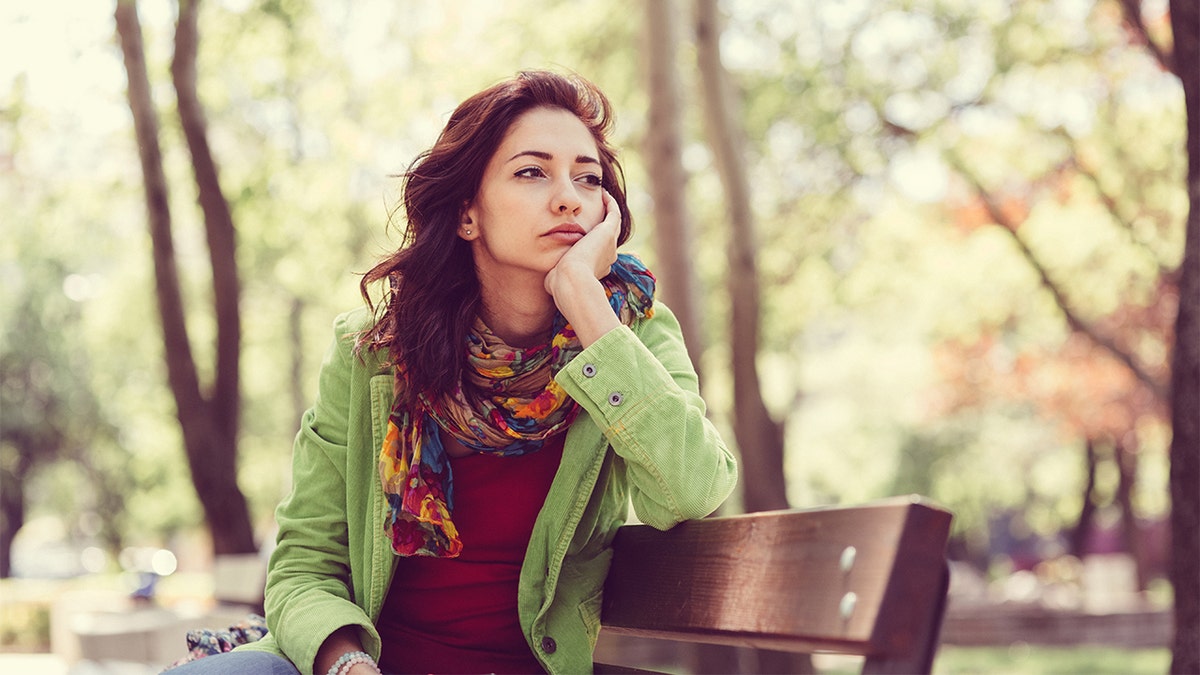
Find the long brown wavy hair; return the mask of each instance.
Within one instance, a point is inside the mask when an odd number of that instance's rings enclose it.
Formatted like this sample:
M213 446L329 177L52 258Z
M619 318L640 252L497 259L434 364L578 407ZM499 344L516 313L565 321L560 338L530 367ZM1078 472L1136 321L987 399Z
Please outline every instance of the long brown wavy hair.
M362 295L377 316L374 325L359 336L356 350L389 350L389 363L404 365L409 389L405 395L450 393L460 381L465 355L464 343L480 306L480 288L469 243L457 236L463 212L477 194L485 168L515 120L529 110L542 107L566 109L580 119L596 141L602 173L602 184L619 206L621 218L619 245L628 239L633 224L626 202L623 171L607 138L613 123L611 106L605 95L593 84L579 76L542 71L524 71L470 97L458 106L432 148L418 156L403 175L403 206L407 223L400 248L365 273L360 285ZM379 281L386 281L379 308L372 301L368 290Z

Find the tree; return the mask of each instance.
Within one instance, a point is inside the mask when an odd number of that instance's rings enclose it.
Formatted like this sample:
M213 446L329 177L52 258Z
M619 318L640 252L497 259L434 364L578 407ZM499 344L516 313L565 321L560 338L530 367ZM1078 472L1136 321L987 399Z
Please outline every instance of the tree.
M103 397L96 394L93 377L110 359L97 365L94 354L81 346L79 336L96 336L86 318L89 304L98 291L96 268L107 264L111 252L103 243L117 238L97 227L82 233L60 230L68 212L84 220L105 193L104 187L76 191L66 176L46 181L37 172L36 151L46 149L37 131L46 120L44 112L31 103L27 79L21 77L0 106L0 132L8 141L0 152L0 202L4 202L10 227L0 252L0 274L4 291L0 306L0 579L12 574L11 546L27 517L51 516L59 520L76 544L101 546L114 555L122 546L127 514L119 507L134 483L127 451Z
M91 385L92 364L86 351L73 347L72 337L85 331L79 286L88 282L67 273L67 262L50 256L26 263L10 290L15 306L5 313L0 336L0 466L0 579L11 575L11 546L32 507L37 508L39 477L59 464L70 465L71 471L58 473L63 490L72 500L56 513L73 536L83 535L89 545L95 542L114 555L122 546L125 515L121 510L123 495L132 488L128 453L118 446L118 430L109 422ZM107 514L92 531L79 532L80 516L88 512ZM30 243L24 232L16 234L23 244Z
M1122 9L1137 3L1104 3L1072 7L1055 1L1017 4L1002 22L941 13L943 6L927 2L904 12L892 11L865 22L858 35L871 35L872 23L906 23L938 32L940 41L923 42L919 68L909 61L904 86L871 100L893 153L935 153L938 160L913 168L935 177L937 168L950 169L939 200L951 237L978 238L972 228L986 227L989 240L1004 239L1002 256L1023 267L1036 286L1029 297L1014 296L992 319L975 312L947 343L955 343L967 332L975 343L958 354L975 372L957 381L964 409L1023 405L1036 416L1067 431L1075 448L1099 441L1118 450L1112 461L1120 476L1114 496L1124 512L1125 540L1137 542L1132 493L1142 457L1165 457L1166 445L1142 446L1146 429L1162 426L1168 406L1168 365L1164 357L1172 342L1170 319L1179 296L1173 173L1179 166L1173 125L1135 131L1164 113L1147 114L1130 103L1129 93L1149 77L1163 91L1170 90L1170 76L1154 78L1167 69L1171 50L1151 46L1152 61L1146 60L1143 45L1162 25L1122 19ZM944 53L972 54L980 66L971 77L959 78L960 70L946 71L937 58ZM855 46L881 60L900 58L895 45L869 46L865 38ZM999 390L981 396L980 376L994 381ZM1006 270L1009 264L993 257L987 264Z
M1109 445L1118 478L1113 500L1121 515L1120 525L1123 545L1136 563L1138 591L1146 590L1149 579L1148 564L1154 552L1143 550L1133 496L1140 450L1134 430L1140 419L1161 418L1168 404L1164 362L1149 365L1133 348L1145 334L1169 343L1169 307L1177 298L1172 272L1164 269L1149 300L1127 296L1115 311L1099 318L1088 318L1089 308L1075 299L1083 293L1069 291L1064 272L1055 268L1052 257L1037 251L1025 226L1036 203L1053 199L1074 199L1084 183L1102 191L1100 180L1082 157L1075 140L1067 142L1069 156L1042 178L1009 192L983 186L983 181L949 150L945 157L974 193L988 220L1011 240L1021 259L1031 268L1072 335L1054 350L1028 349L1018 355L1012 367L993 376L1005 391L996 391L998 399L1027 399L1074 437L1083 439L1088 471L1081 498L1080 517L1072 531L1077 544L1086 540L1096 497L1094 476L1097 444ZM1113 220L1122 221L1122 208L1114 197L1105 200ZM972 357L969 349L961 355L968 359L984 356L992 341L986 339ZM1046 373L1062 373L1051 385L1046 384Z
M192 158L210 256L217 334L213 382L209 391L203 392L190 344L176 262L167 184L159 143L158 118L153 102L135 0L119 0L114 14L128 79L128 98L133 117L145 186L156 281L156 294L163 331L168 380L175 402L191 474L212 535L213 550L216 555L252 552L256 550L248 507L236 480L239 396L240 322L238 311L239 283L236 264L234 229L228 206L220 191L217 169L208 146L205 120L196 90L196 58L198 46L198 0L182 0L176 31L175 54L171 69L177 97L180 119Z
M680 323L693 365L699 374L705 343L700 328L703 322L700 312L698 285L694 269L693 228L685 194L687 178L682 161L683 142L680 86L676 56L679 45L679 32L675 3L670 0L645 2L644 53L648 100L648 120L643 141L643 153L648 175L653 177L648 186L653 197L654 233L659 262L658 282L662 296L669 302Z
M741 458L741 481L744 509L749 512L787 508L783 426L771 417L763 399L758 373L760 315L760 292L757 259L758 240L750 204L750 189L743 158L744 140L720 51L720 29L716 0L697 0L695 7L695 32L706 132L724 192L729 223L728 267L726 281L729 294L731 319L730 348L733 389L733 427ZM754 652L755 664L748 669L752 672L813 672L811 659L805 655L759 649ZM713 661L698 664L704 672L722 672L734 664L718 659L723 651L714 649Z
M14 537L25 521L27 501L25 486L37 465L46 465L64 456L71 455L81 420L86 424L95 420L95 405L86 389L79 391L73 371L80 365L77 356L63 351L61 336L47 330L46 326L72 326L76 319L62 309L63 302L47 302L35 293L25 292L15 313L5 323L6 348L0 358L0 465L0 579L11 575L11 549ZM34 339L13 340L17 335ZM42 270L29 270L37 277Z
M730 305L730 330L729 345L733 386L733 429L742 460L743 505L747 512L786 508L788 504L783 467L783 427L772 418L763 400L758 371L760 332L760 291L757 264L757 237L750 201L749 186L743 159L744 137L732 108L733 100L719 47L720 33L716 0L697 0L695 32L706 132L723 188L729 222L727 285Z
M1173 436L1170 448L1170 473L1172 556L1170 575L1174 590L1175 637L1173 642L1171 673L1200 673L1200 491L1196 490L1200 482L1200 8L1195 1L1171 0L1169 6L1175 49L1171 60L1183 86L1186 112L1188 169L1186 183L1189 202L1183 260L1180 267L1179 298L1172 363L1171 395Z
M1165 46L1143 19L1141 3L1136 0L1120 0L1119 4L1131 44L1143 46L1164 71L1173 72L1183 85L1186 126L1186 193L1189 203L1185 217L1182 258L1177 267L1160 266L1152 303L1128 300L1099 320L1088 318L1020 233L1020 225L1029 207L1006 208L1004 197L991 193L959 161L952 161L980 196L991 219L1009 233L1021 254L1036 271L1072 331L1107 355L1107 364L1119 364L1128 373L1124 387L1125 429L1131 429L1140 410L1170 408L1172 438L1169 449L1171 510L1171 561L1169 574L1175 594L1175 627L1172 672L1187 673L1200 671L1200 499L1195 486L1200 485L1200 318L1200 234L1198 230L1200 190L1200 15L1194 2L1170 2L1170 23L1174 46ZM1132 234L1137 231L1127 210L1080 150L1081 143L1062 132L1069 154L1046 178L1062 186L1064 175L1085 178L1115 220ZM1123 439L1135 437L1118 429L1109 429L1120 479L1116 496L1122 507L1124 539L1135 559L1141 560L1130 494L1136 471L1137 447L1127 448ZM1145 363L1134 349L1148 332L1171 347L1169 387L1162 373ZM1177 302L1173 329L1167 322L1170 304ZM1105 423L1096 416L1083 426L1095 430ZM1094 462L1092 436L1087 437L1089 464ZM1090 510L1086 493L1080 526Z
M868 498L904 485L923 485L955 509L961 539L986 548L985 514L1001 506L1026 510L1048 536L1072 525L1086 484L1083 454L1090 438L1097 452L1099 493L1115 505L1131 493L1140 519L1166 515L1166 490L1151 479L1167 466L1169 368L1182 246L1180 119L1175 80L1160 63L1170 54L1166 12L1146 17L1150 45L1122 18L1122 2L1069 3L1050 0L991 5L920 0L909 3L742 5L725 38L738 59L727 62L741 83L762 241L759 261L766 301L761 360L781 364L803 353L805 378L818 372L832 384L809 383L789 434L792 499ZM924 377L929 356L963 394L959 410L942 409L939 390L875 404L873 391L887 388L893 372ZM832 352L841 358L837 375L813 364ZM847 421L815 412L836 397ZM763 369L769 403L782 391ZM1084 429L1080 410L1110 425ZM1006 217L990 216L978 186ZM912 459L922 459L929 473L912 474ZM963 159L967 172L957 172L946 157ZM1055 391L1046 388L1048 367L1056 374ZM890 352L914 365L879 357ZM1044 275L1061 293L1041 284Z
M1071 385L1085 396L1053 394L1057 401L1042 399L1040 408L1063 419L1083 436L1089 470L1079 522L1072 535L1078 540L1091 511L1097 433L1109 437L1119 477L1115 498L1122 506L1125 547L1140 560L1130 495L1139 457L1134 428L1139 416L1160 416L1169 408L1172 432L1169 451L1171 547L1170 577L1175 591L1175 632L1172 672L1197 672L1200 667L1200 505L1196 488L1200 483L1200 325L1196 315L1200 301L1200 236L1197 231L1200 160L1200 46L1200 19L1195 2L1170 2L1169 27L1148 23L1139 0L1123 0L1095 7L1102 24L1123 23L1122 46L1129 52L1144 49L1163 72L1173 73L1183 85L1186 165L1182 260L1173 265L1155 239L1180 224L1145 197L1144 185L1164 182L1160 164L1143 167L1139 160L1151 151L1141 135L1095 134L1093 139L1081 138L1062 127L1048 134L1042 148L1059 146L1044 175L1023 185L992 188L952 152L946 156L979 200L990 221L1000 226L1037 277L1073 335L1066 345L1077 352L1081 343L1090 344L1091 356L1070 377ZM1024 225L1039 202L1064 201L1085 191L1106 210L1110 220L1124 232L1131 251L1149 263L1149 294L1128 293L1104 312L1079 300L1086 290L1033 243ZM1146 344L1162 345L1170 351L1169 376L1163 360L1146 358ZM1088 400L1119 403L1100 414L1098 406L1087 412L1081 404ZM1118 119L1120 103L1109 100L1109 122ZM1095 386L1098 373L1117 387Z

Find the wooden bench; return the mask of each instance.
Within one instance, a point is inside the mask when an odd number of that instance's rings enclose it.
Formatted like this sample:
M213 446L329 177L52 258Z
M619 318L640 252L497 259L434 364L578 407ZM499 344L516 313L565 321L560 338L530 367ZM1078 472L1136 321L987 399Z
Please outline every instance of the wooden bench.
M641 524L621 527L614 542L614 558L605 589L601 622L604 630L615 634L810 653L825 652L864 656L863 673L929 673L937 646L949 579L945 552L952 514L918 497L890 499L861 506L779 511L689 521L663 533ZM626 667L597 664L597 672L638 672Z

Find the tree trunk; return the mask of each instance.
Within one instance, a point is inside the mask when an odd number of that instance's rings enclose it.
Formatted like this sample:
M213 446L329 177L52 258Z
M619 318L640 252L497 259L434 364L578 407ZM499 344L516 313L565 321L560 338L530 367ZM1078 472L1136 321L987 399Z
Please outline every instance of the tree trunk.
M783 467L783 428L770 415L763 400L757 370L760 314L759 287L756 263L757 243L750 201L748 181L743 159L744 143L740 129L731 110L732 102L719 49L720 29L717 24L716 0L696 0L696 38L707 132L725 194L730 222L728 285L730 299L731 353L734 395L734 432L741 455L743 496L746 512L784 508L788 507Z
M152 99L135 0L119 0L114 13L128 79L128 93L145 184L156 286L156 296L163 329L168 381L176 404L183 440L194 484L212 534L214 554L252 552L256 550L246 501L237 485L236 456L237 447L238 367L237 278L233 255L232 221L224 232L212 215L212 191L215 184L215 167L205 168L193 144L196 110L183 92L178 103L193 156L209 240L217 307L218 355L212 397L203 396L190 346L175 257L168 192L159 143L158 117ZM186 1L181 9L177 51L192 52L192 67L194 71L195 28L194 4ZM201 114L199 131L203 136L203 119ZM194 97L194 72L190 94Z
M700 358L706 345L700 328L702 324L694 267L693 227L686 200L686 175L682 162L681 98L676 60L679 38L675 3L670 0L645 2L644 48L648 99L648 121L644 141L644 151L655 219L655 242L658 255L658 289L679 320L692 363L697 373L701 372Z
M196 61L198 48L198 14L199 0L182 0L176 33L176 47L171 69L182 129L192 158L192 165L198 189L198 201L203 213L212 271L216 325L216 365L212 396L214 419L227 435L236 436L240 406L239 376L240 332L239 300L240 283L236 262L236 241L234 225L228 204L220 189L218 170L207 141L206 119L197 91Z
M33 463L26 458L31 456L23 449L13 449L17 456L13 466L0 466L0 579L10 578L11 574L11 549L16 534L25 523L25 496L22 478L27 475L29 467Z
M750 201L749 184L743 159L745 143L737 119L719 49L720 32L716 0L696 0L695 27L698 62L702 84L705 125L725 195L730 223L728 254L728 281L731 332L730 347L734 394L733 429L741 457L741 480L744 509L748 512L786 508L788 504L784 471L783 427L771 417L763 399L757 369L760 315L760 293L757 269L757 240ZM740 665L743 672L808 673L815 672L809 655L761 650L741 654ZM734 654L714 654L714 661L702 663L700 672L727 672ZM716 656L724 656L726 661L715 661Z
M1113 458L1118 468L1118 483L1115 498L1121 514L1120 529L1120 537L1123 547L1135 564L1136 589L1139 594L1143 594L1147 587L1146 556L1133 503L1133 493L1136 481L1137 467L1136 449L1129 449L1121 440L1113 444Z
M206 119L197 91L196 61L199 41L198 22L199 0L182 0L176 29L175 52L171 70L182 128L189 150L198 191L198 201L203 213L212 274L216 336L214 379L207 408L210 437L208 447L189 443L187 448L192 474L213 531L214 553L251 553L256 550L248 507L237 483L237 458L240 400L239 358L240 354L240 281L237 269L235 229L228 204L220 189L218 170L207 141Z
M1085 554L1085 548L1093 525L1096 508L1095 499L1095 489L1097 462L1097 457L1094 439L1088 438L1085 443L1086 475L1086 481L1082 496L1082 502L1079 516L1076 524L1069 535L1070 554L1082 559Z
M1200 673L1200 327L1200 6L1193 0L1170 0L1169 7L1174 39L1173 63L1183 85L1187 123L1187 194L1189 199L1184 256L1180 271L1179 303L1172 360L1172 416L1173 436L1170 449L1171 539L1172 552L1170 578L1174 588L1175 637L1173 642L1171 671L1175 673Z

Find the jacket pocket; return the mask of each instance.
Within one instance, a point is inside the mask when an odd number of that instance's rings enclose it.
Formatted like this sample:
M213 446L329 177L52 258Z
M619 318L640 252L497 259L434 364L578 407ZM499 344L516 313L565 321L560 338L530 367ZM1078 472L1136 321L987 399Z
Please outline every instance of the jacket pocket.
M590 648L594 649L600 629L600 619L604 585L612 558L612 550L605 548L593 557L587 558L573 557L564 562L562 588L565 592L563 599L578 598L569 602L575 605L589 641Z
M590 648L594 650L597 642L601 624L601 612L603 596L603 586L581 602L579 606L579 612L588 637Z

